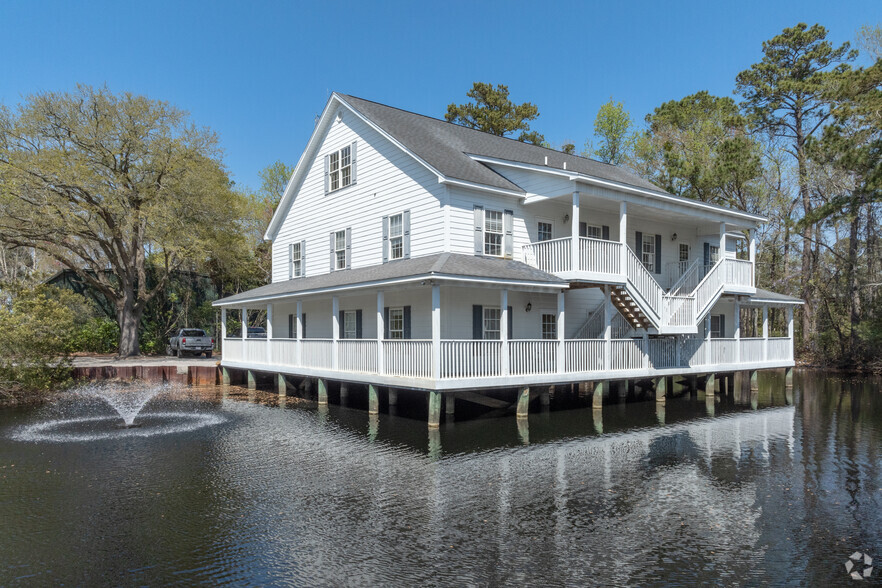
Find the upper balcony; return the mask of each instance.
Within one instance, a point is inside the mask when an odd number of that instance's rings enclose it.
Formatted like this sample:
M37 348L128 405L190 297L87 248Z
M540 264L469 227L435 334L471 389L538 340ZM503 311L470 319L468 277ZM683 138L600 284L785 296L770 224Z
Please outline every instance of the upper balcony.
M664 288L626 243L583 237L548 240L524 246L524 261L528 264L568 280L611 285L613 301L625 317L638 327L652 326L661 333L695 333L700 322L723 293L755 294L753 261L722 256L715 264L705 265L702 260L674 264L668 273L670 287Z

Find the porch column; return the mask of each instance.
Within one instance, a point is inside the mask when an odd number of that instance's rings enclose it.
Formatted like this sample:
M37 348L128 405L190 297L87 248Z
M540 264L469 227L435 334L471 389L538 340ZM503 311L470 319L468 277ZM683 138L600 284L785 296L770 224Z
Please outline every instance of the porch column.
M439 380L441 376L441 340L440 336L441 324L441 308L440 285L436 284L432 286L432 372L434 380ZM503 318L501 329L503 335L507 333L507 323L505 319L507 312L507 297L503 296L503 304L502 308ZM503 367L507 369L507 354L503 353L504 360ZM507 292L503 290L504 295ZM503 339L505 342L505 335Z
M643 364L643 368L648 370L650 367L649 342L648 333L644 330L642 338Z
M224 306L221 310L221 350L223 350L222 346L223 342L226 338L227 334L227 314L226 309Z
M711 337L712 333L711 324L711 316L709 312L705 319L705 327L706 331L705 336L705 365L710 365L711 353Z
M769 334L768 311L768 305L763 304L763 320L762 325L763 347L763 361L768 361L768 340Z
M603 287L605 297L604 302L604 328L603 337L604 341L603 352L603 366L605 372L611 370L611 344L612 334L611 323L613 315L613 307L611 295L612 288L609 284Z
M627 275L627 202L623 201L620 202L619 221L619 241L621 244L621 266L620 270L622 275Z
M756 229L749 229L749 259L751 266L751 286L755 286L756 283L755 278L756 245Z
M734 355L735 365L740 364L740 333L741 329L740 312L740 300L736 297L734 304L734 315L733 319L735 346Z
M510 372L509 334L508 329L508 290L503 288L500 292L500 309L501 313L500 326L501 352L501 374L506 377Z
M304 336L302 321L302 301L297 300L296 305L295 329L296 347L296 360L298 366L302 365L302 340Z
M273 304L269 303L267 306L267 313L266 344L266 360L268 364L272 364L272 352L271 343L273 336Z
M790 361L794 359L794 311L793 306L788 306L787 309L788 333L789 341L789 351L790 349L789 357Z
M248 313L247 308L243 307L241 309L241 336L242 340L247 339L247 335Z
M566 368L565 355L565 295L563 290L557 296L557 336L558 340L557 369L558 373L564 373Z
M384 359L384 351L383 347L384 341L385 321L384 312L384 293L381 289L377 294L376 334L377 344L377 370L379 374L385 374Z
M331 362L333 371L338 369L338 352L339 330L340 328L338 316L339 310L339 298L333 295L332 300L332 355Z
M571 243L572 254L571 263L572 271L580 271L579 225L580 203L580 193L577 189L572 195L571 235L572 242Z
M720 246L720 259L724 259L726 256L726 222L719 222Z

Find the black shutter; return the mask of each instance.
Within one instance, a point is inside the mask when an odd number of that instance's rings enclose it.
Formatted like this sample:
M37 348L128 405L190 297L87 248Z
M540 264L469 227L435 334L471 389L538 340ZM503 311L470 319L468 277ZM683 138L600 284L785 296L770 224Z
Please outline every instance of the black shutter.
M643 236L642 232L638 231L637 230L635 239L636 247L634 252L635 252L637 256L641 263L643 262L642 249L642 242Z
M511 339L513 338L513 311L512 306L507 306L507 320L508 338Z
M345 312L341 309L338 313L338 329L337 338L340 339L344 338L345 332L344 326L344 322Z
M294 315L289 313L288 318L288 338L292 339L295 338L294 327Z
M330 234L330 271L334 271L336 267L335 251L336 239L335 233L333 230Z
M382 262L385 263L388 261L389 253L389 216L382 216Z
M655 240L656 249L655 254L655 273L660 275L662 272L661 264L662 266L662 251L661 253L662 242L661 235L657 233Z
M710 264L710 244L706 242L705 241L703 250L704 260L704 266L709 266Z
M482 256L484 252L483 237L484 215L484 210L482 206L476 205L475 204L473 212L474 234L474 254L477 256Z
M473 339L478 340L483 339L483 309L481 305L473 305Z
M403 339L411 339L411 306L403 306Z
M605 240L609 240L609 235L610 231L609 230L609 226L603 224L602 229L602 239Z
M302 239L301 244L301 268L300 277L305 277L306 262L305 253L305 247L306 241Z
M405 210L402 214L402 231L403 235L402 239L403 249L403 259L410 259L411 240L410 229L410 219L411 215L410 210Z
M383 339L389 339L389 307L384 307L384 328Z
M347 228L345 231L345 265L346 269L351 269L351 228Z
M362 322L362 310L357 308L356 313L356 339L363 339Z
M582 237L587 237L587 222L579 222L579 236Z

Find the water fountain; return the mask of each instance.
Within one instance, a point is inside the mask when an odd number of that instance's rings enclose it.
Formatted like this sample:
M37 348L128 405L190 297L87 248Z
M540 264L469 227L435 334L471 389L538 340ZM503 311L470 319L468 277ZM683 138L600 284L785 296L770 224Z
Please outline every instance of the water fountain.
M12 434L12 438L23 441L90 441L136 437L146 437L161 434L180 433L225 422L225 418L218 413L192 409L192 403L187 401L187 388L179 386L135 381L90 383L74 389L63 395L51 409L65 416L31 424L19 429ZM175 403L177 409L187 405L191 411L143 411L153 399L161 397L165 403ZM115 414L109 415L94 415L95 411L107 412L106 407L112 408ZM69 417L70 412L82 414L85 410L93 414Z

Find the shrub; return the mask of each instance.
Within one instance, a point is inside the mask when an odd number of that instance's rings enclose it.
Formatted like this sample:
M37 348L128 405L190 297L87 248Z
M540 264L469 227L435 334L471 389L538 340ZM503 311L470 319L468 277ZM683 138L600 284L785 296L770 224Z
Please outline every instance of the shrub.
M118 351L119 327L115 320L102 316L90 318L81 326L77 329L70 348L70 352L81 351L99 353L114 353Z
M20 398L30 395L41 395L68 384L70 374L69 352L77 329L76 295L44 286L3 291L4 300L0 302L0 393L9 398Z

